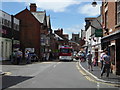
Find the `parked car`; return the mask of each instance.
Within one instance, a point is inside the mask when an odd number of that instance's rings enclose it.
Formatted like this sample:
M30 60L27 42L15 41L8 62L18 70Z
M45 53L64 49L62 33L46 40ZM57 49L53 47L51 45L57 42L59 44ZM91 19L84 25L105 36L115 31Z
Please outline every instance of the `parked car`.
M38 61L39 59L37 55L33 52L31 52L29 53L30 57L30 60L34 62Z

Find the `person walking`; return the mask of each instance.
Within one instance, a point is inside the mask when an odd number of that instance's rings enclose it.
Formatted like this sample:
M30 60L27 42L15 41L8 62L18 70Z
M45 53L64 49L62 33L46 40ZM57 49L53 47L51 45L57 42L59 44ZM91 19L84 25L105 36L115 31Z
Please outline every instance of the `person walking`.
M103 65L103 57L105 54L104 50L102 50L101 53L100 57L101 69L102 71Z
M17 54L17 65L19 65L22 59L22 51L19 49L16 54Z
M46 61L50 61L49 60L50 53L48 51L46 54Z
M29 64L30 62L29 54L30 52L28 49L25 53L26 64Z
M93 71L92 62L92 54L90 52L90 50L87 55L88 67L89 72L90 70Z
M15 64L16 60L16 52L18 51L14 50L12 53L11 58L11 63L14 64Z
M101 79L103 75L103 72L104 74L106 70L107 72L106 78L107 77L109 77L110 69L111 64L110 60L110 56L108 56L108 51L105 51L105 55L103 57L103 65L101 73Z

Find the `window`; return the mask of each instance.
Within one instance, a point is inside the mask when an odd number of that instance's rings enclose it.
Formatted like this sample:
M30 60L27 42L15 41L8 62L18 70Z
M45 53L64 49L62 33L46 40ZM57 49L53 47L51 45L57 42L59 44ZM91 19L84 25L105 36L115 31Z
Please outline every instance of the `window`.
M77 39L77 37L75 37L75 42Z
M4 25L7 26L7 21L8 20L4 19Z
M117 4L117 24L120 24L120 1L118 1Z
M4 25L4 19L2 17L2 25Z
M19 25L18 25L14 23L14 30L20 31L19 30Z
M105 28L109 27L108 26L108 11L106 11L105 14Z

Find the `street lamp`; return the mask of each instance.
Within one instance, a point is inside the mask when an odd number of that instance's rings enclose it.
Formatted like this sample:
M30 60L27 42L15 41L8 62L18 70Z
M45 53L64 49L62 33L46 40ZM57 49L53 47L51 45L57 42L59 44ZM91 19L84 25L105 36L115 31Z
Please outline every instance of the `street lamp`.
M95 7L97 6L97 1L95 0L92 2L92 6ZM102 0L97 0L98 1L104 1Z
M95 7L96 7L97 3L95 0L92 2L92 6Z

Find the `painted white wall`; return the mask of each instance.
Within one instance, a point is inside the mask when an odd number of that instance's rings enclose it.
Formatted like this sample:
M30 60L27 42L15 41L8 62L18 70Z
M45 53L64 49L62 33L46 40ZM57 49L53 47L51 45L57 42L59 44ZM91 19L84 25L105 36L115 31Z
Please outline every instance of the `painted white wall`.
M18 25L19 25L20 22L21 21L15 18L14 19L14 23Z
M7 19L5 20L11 21L11 15L8 14L2 11L0 13L2 13L2 18Z
M0 62L1 60L9 60L10 59L10 55L13 53L11 51L12 51L12 42L11 39L2 38L2 37L0 37ZM3 43L2 43L3 42ZM3 45L2 45L3 44Z

